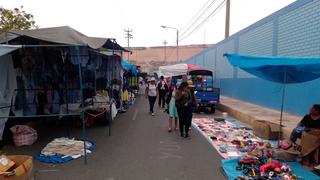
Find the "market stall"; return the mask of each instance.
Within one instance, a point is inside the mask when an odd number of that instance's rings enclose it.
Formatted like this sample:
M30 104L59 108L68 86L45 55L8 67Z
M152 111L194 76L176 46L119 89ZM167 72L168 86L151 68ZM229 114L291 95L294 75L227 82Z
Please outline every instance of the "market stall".
M238 67L245 71L258 77L266 80L282 84L281 109L280 119L279 124L279 140L281 140L281 132L283 111L284 105L286 84L301 83L311 81L320 78L320 58L316 57L296 57L258 56L249 55L233 54L223 54L229 61L233 66Z
M86 126L85 117L92 115L92 110L110 114L110 119L114 118L113 110L112 91L112 79L117 78L121 79L121 65L120 58L114 51L120 52L125 50L112 39L96 38L88 37L69 27L58 27L33 30L12 31L0 34L0 43L6 43L6 45L0 45L0 58L3 59L0 63L4 63L2 67L7 69L4 71L0 71L0 77L7 79L14 79L11 81L5 81L0 88L0 97L5 100L0 102L1 120L0 129L2 133L7 119L28 118L34 119L52 117L61 118L71 116L79 116L81 120L83 132L82 137L84 150L86 147ZM111 70L102 83L97 83L97 78L96 74L105 72L100 68L104 68L103 64L107 64L107 69ZM111 55L109 56L99 52L99 48L111 49ZM86 151L84 151L85 161L86 163ZM22 44L20 46L8 44ZM109 135L111 129L109 125ZM100 84L100 88L96 87ZM8 114L11 110L12 114Z
M257 137L250 133L250 131L245 133L230 125L224 125L219 128L223 133L217 133L217 128L208 132L215 131L214 135L218 134L218 137L209 134L210 141L214 141L213 144L226 160L222 160L222 167L224 171L229 179L284 179L288 180L295 179L320 179L319 177L305 168L300 163L303 153L293 149L287 150L289 146L284 143L280 143L281 138L282 116L284 101L286 84L293 83L297 83L310 81L320 77L320 58L304 57L272 57L232 54L225 54L229 61L233 66L238 67L249 73L261 78L271 81L283 84L282 93L280 123L276 124L278 137L276 136L277 141L272 147L272 143ZM200 130L208 131L208 126L202 125L207 123L200 123ZM235 158L230 158L229 154L236 155ZM265 126L267 126L266 122L259 122ZM248 139L243 142L244 137ZM226 152L228 156L222 154Z
M127 61L126 60L122 60L122 65L124 69L123 82L124 84L122 94L122 98L124 105L122 105L126 108L134 103L135 99L135 95L136 96L139 89L138 80L138 76L137 67L131 64Z

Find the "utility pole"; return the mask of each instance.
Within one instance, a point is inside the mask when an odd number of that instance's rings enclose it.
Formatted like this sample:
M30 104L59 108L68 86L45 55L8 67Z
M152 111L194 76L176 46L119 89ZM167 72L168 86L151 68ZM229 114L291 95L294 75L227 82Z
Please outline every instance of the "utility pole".
M159 27L172 29L176 30L176 52L177 62L179 62L179 30L177 28L173 27L166 26L163 25ZM180 61L181 63L181 60Z
M130 43L130 39L134 38L133 37L131 33L132 31L133 30L128 28L124 30L126 34L125 33L125 37L127 40L127 47L129 51L129 49L130 45L129 47ZM128 52L128 56L127 59L129 63L129 56L130 52Z
M229 33L230 21L230 0L226 0L226 14L225 29L225 38L229 37Z
M166 46L168 43L165 39L163 43L164 45L164 61L166 64Z
M177 57L177 62L179 62L179 31L180 30L176 29L177 32L176 37L176 49L177 47L176 51ZM181 63L181 60L180 61Z

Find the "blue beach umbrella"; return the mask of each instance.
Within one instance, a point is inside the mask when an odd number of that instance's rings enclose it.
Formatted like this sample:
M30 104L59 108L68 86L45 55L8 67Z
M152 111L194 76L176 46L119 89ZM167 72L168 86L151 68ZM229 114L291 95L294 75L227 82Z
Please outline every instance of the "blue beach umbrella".
M279 141L281 138L281 131L285 91L286 84L301 83L309 81L314 80L320 77L320 57L290 57L268 56L255 56L251 55L229 54L224 54L224 55L234 67L237 67L241 69L262 79L283 84L282 95L281 107L280 122L280 126Z

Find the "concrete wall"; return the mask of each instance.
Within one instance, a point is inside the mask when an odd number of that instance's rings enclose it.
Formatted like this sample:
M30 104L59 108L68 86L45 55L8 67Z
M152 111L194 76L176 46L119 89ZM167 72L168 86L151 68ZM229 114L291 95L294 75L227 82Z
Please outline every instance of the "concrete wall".
M215 86L220 87L222 94L228 96L243 100L274 109L280 109L281 103L281 94L283 86L278 84L257 78L237 68L232 67L223 56L224 53L233 53L259 55L274 56L297 56L320 57L320 0L297 0L297 1L267 17L246 28L189 59L185 62L196 65L201 65L206 68L215 69L214 73L215 79ZM286 86L285 103L285 111L301 115L305 114L313 103L320 103L320 79L308 82Z

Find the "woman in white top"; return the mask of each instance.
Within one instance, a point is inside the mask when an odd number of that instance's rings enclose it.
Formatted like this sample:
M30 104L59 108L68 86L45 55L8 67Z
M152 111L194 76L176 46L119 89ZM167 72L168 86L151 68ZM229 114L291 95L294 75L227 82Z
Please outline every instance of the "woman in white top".
M157 89L155 81L155 79L156 78L152 77L146 88L146 93L145 91L146 99L148 96L150 108L150 112L152 115L153 116L155 115L153 110L154 106L157 96Z

